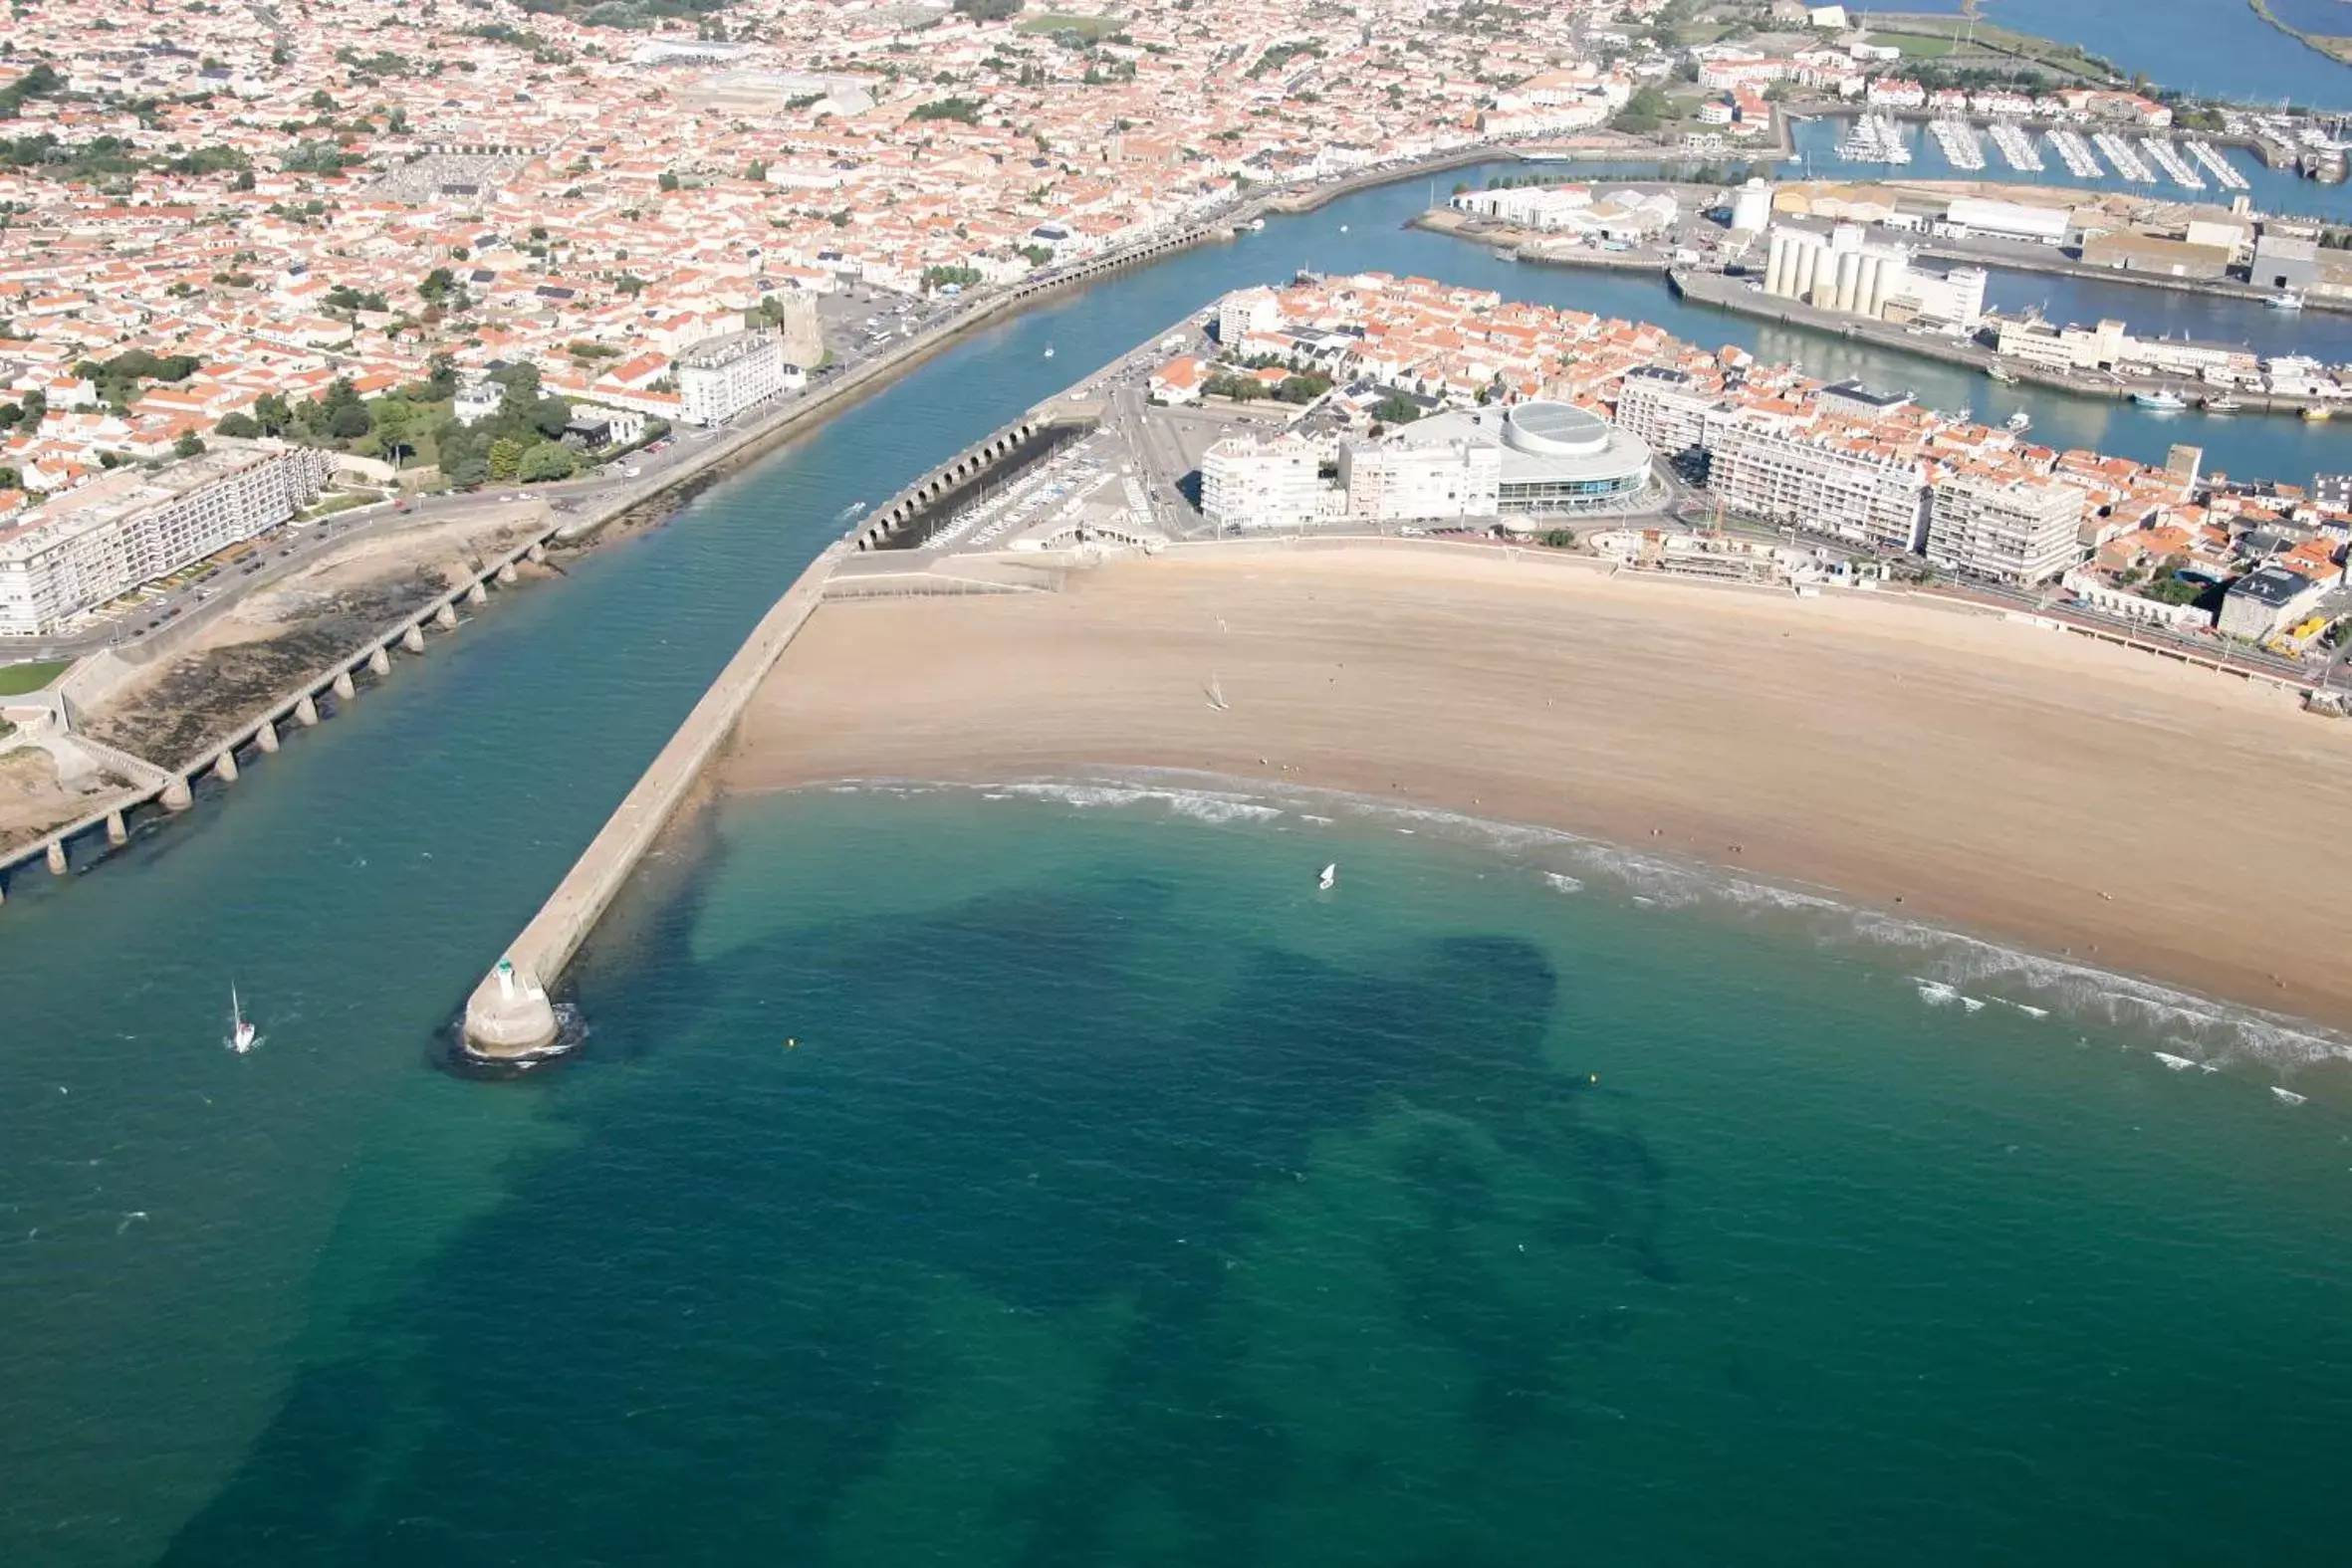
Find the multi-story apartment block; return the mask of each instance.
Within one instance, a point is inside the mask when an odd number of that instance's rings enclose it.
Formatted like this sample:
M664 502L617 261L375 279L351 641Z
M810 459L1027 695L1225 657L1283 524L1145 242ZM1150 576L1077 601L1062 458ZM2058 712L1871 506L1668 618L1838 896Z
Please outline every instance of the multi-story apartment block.
M688 424L706 426L721 423L764 399L779 394L798 379L798 368L786 364L778 338L767 331L755 330L728 334L695 343L677 356L676 381L681 402L680 417Z
M1314 448L1297 435L1286 434L1267 441L1231 436L1212 445L1202 458L1202 512L1219 529L1298 529L1313 521L1318 513L1320 492Z
M1710 484L1732 510L1818 532L1874 548L1917 553L1926 535L1930 492L1921 462L1915 457L1838 444L1774 422L1745 419L1725 422L1710 455Z
M1629 370L1621 382L1614 423L1643 440L1651 449L1671 461L1705 451L1708 413L1718 405L1718 396L1684 371L1646 366Z
M125 470L23 513L0 534L0 634L39 635L55 632L75 615L286 521L316 497L329 472L329 457L319 450L224 442L219 448L154 473Z
M1424 443L1411 441L1409 429L1405 437L1385 444L1355 443L1340 450L1338 472L1350 519L1376 523L1447 522L1498 517L1503 461L1502 449L1495 441L1455 439Z
M2084 492L2074 486L2013 476L1994 477L1963 473L1944 476L1935 488L1925 554L1937 566L2008 582L2035 583L2060 575L2084 557L2079 535L2088 504Z

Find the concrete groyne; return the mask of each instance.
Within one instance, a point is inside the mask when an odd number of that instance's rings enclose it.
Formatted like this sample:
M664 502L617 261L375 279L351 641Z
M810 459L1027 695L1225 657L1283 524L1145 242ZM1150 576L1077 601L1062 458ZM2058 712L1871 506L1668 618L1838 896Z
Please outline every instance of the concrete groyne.
M550 991L732 731L753 695L846 564L878 562L894 539L1007 464L1020 464L1060 431L1079 424L1034 411L984 437L938 465L821 554L756 626L548 900L475 989L466 1005L462 1045L472 1056L496 1061L527 1060L562 1049L561 1028ZM904 579L885 589L869 578L858 585L866 591L1034 591L1034 582L940 579L913 582L920 573L890 573Z
M762 681L823 596L826 579L851 547L841 541L827 548L765 615L561 883L470 996L463 1024L463 1044L471 1054L494 1061L530 1060L560 1046L560 1024L548 993L735 726Z

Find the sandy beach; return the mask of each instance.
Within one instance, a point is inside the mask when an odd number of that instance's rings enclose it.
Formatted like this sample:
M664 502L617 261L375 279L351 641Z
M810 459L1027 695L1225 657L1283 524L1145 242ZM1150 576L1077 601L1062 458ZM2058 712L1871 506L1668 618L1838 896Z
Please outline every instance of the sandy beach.
M755 697L718 779L724 788L766 790L849 778L1012 779L1159 767L1321 786L1584 833L1839 893L1868 906L2341 1026L2352 1025L2352 979L2309 872L2352 805L2352 727L2302 715L2292 694L2024 623L1864 593L1808 598L1605 572L1577 563L1435 546L1166 556L1072 573L1063 592L827 602ZM1213 677L1230 707L1220 712L1204 696Z

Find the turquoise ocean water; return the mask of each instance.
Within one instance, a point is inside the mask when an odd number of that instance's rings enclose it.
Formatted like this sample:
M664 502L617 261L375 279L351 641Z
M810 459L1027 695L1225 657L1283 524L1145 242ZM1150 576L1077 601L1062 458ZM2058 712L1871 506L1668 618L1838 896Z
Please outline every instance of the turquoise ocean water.
M1509 264L1398 225L1423 192L1380 190L1073 298L961 346L651 533L494 606L195 812L64 882L19 878L0 924L0 1563L1272 1562L2313 1560L2327 1556L2352 1372L2343 1213L2352 1156L2331 1039L1593 847L1325 802L1133 789L817 792L727 803L646 868L580 968L584 1055L510 1085L460 1082L432 1064L464 992L596 828L746 630L861 498L866 501L1223 290L1310 264L1417 271L1736 337L1642 286ZM2225 433L2243 471L2340 466L2341 434L2244 420ZM2046 396L2028 406L2156 448L2162 424ZM219 1048L230 981L263 1020L261 1051ZM2222 1066L2168 1071L2157 1048Z
M1099 790L813 793L730 803L685 883L604 943L582 984L588 1054L525 1088L547 1142L502 1165L498 1199L303 1369L239 1465L161 1559L435 1562L1264 1563L2296 1561L2325 1556L2352 1384L2352 1268L2339 1235L2352 1156L2339 1110L2275 1102L2254 1072L2169 1071L2147 1053L2155 1032L2021 1010L2065 989L2016 972L1931 1003L1915 980L1955 958L1839 943L1824 911L1763 906L1597 850L1317 800Z

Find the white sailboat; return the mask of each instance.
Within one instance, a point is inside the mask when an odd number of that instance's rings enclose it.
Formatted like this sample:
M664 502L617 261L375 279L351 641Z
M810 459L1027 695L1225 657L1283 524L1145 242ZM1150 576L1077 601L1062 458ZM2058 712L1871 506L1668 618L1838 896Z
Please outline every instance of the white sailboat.
M1052 359L1055 355L1056 351L1053 344L1050 342L1044 347L1043 357L1047 359Z
M241 1004L233 984L232 995L231 1034L227 1042L229 1048L240 1054L250 1051L257 1042L256 1025L242 1014Z
M1325 865L1319 874L1318 879L1318 889L1324 891L1330 890L1335 886L1336 872L1336 862Z

